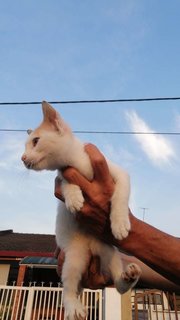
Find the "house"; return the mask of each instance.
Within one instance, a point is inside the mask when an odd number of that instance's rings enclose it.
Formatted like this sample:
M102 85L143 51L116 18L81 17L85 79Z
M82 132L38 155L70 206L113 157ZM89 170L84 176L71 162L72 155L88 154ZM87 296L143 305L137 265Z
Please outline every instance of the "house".
M0 231L0 284L7 284L12 285L13 283L20 284L23 282L28 285L31 281L39 283L45 282L46 284L50 282L58 282L59 279L56 273L56 268L57 262L54 257L54 251L56 246L55 241L55 236L53 235L36 234L18 233L13 232L13 230L8 230Z

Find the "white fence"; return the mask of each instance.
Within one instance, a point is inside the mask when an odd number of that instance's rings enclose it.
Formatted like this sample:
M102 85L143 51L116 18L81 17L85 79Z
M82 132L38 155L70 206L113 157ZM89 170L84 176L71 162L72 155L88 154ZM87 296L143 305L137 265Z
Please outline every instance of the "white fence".
M0 320L64 320L64 309L62 303L63 292L62 288L46 287L27 287L5 286L0 286ZM85 289L82 294L80 298L82 302L86 307L88 311L88 320L102 320L102 290L91 290Z
M126 319L141 320L180 320L180 301L175 294L170 294L155 290L132 290L131 301L130 300L130 291L129 294L129 300L130 304L121 297L114 288L107 288L103 290L94 290L84 289L80 299L89 312L86 320L122 320ZM19 286L0 286L0 320L64 320L64 310L62 302L63 298L63 289L59 287L39 287L33 286L29 287ZM126 314L121 313L123 306L128 309ZM132 307L132 314L131 311L131 305Z

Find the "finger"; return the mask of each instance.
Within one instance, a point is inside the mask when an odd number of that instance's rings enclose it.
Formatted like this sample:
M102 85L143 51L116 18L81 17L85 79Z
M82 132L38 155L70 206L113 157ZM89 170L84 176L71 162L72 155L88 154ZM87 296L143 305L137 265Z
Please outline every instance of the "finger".
M92 260L91 263L89 267L89 271L93 274L100 273L101 265L100 259L99 256L94 256L93 258L92 256Z
M94 219L91 218L93 217L85 217L82 215L80 216L77 217L77 218L79 226L82 226L83 230L85 230L89 233L95 235L97 237L102 238L102 234L104 234L105 225L104 222L98 221Z
M61 264L61 266L64 262L65 258L65 254L63 250L60 250L60 252L58 256L58 264Z
M61 277L62 269L65 258L65 254L64 251L61 250L58 256L58 261L57 272L60 277Z
M77 219L81 219L82 215L85 219L89 218L93 220L95 224L97 222L103 223L106 217L104 211L99 208L97 208L93 206L87 202L85 202L82 209L76 214Z
M61 183L62 182L60 178L58 176L55 178L55 182L54 193L55 197L63 201L64 201L64 198L62 194Z
M86 193L91 189L91 183L83 176L74 168L72 167L67 167L63 172L63 177L70 183L78 185L81 189L83 191Z
M54 252L54 256L57 260L60 253L60 248L57 246Z
M79 215L77 214L81 215L82 215L82 214L87 217L92 217L93 219L94 215L96 217L100 210L100 209L93 206L93 205L86 201L87 202L84 202L83 206L80 211L80 212L76 214ZM85 200L87 200L86 198Z
M89 283L88 282L90 288L91 287L93 289L103 288L109 284L110 280L110 275L106 276L102 273L101 269L101 265L100 258L98 257L92 257L89 268L89 279L88 277ZM111 282L112 284L112 279Z
M104 156L98 149L95 145L91 144L86 144L85 146L85 150L88 154L90 158L91 162L94 172L94 176L99 182L106 183L107 180L110 176L108 165Z

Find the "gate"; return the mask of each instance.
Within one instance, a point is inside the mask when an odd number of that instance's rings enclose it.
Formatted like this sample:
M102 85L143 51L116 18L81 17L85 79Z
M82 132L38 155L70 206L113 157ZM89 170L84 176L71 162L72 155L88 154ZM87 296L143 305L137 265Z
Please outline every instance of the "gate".
M27 287L5 286L0 286L0 320L64 320L64 310L62 302L63 294L63 288L45 287ZM102 320L102 290L94 290L84 289L82 294L80 298L83 304L88 310L88 315L87 320Z
M134 294L132 296L132 316L133 320L180 320L180 307L178 304L178 299L174 293L170 294L162 291L156 290L148 290L140 291L133 290Z

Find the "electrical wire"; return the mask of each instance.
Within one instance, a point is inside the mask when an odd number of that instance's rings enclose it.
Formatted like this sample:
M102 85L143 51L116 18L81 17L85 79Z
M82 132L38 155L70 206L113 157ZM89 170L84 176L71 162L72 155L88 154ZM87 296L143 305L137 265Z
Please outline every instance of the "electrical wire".
M97 103L115 103L120 102L118 103L133 102L137 102L164 101L180 100L180 97L154 97L150 98L145 98L119 99L106 99L88 100L74 100L56 101L49 101L49 103L54 104L78 104ZM22 102L0 102L0 106L17 105L38 105L42 103L42 101L30 101L25 102L20 101Z
M73 132L77 134L100 134L125 135L172 135L176 136L180 135L180 132L150 132L132 131L103 131L85 130L74 130ZM0 132L27 132L27 130L25 129L4 129L0 128Z
M49 103L54 104L82 104L93 103L115 103L120 102L118 103L129 102L142 102L161 101L165 101L180 100L180 97L153 97L151 98L143 98L121 99L112 99L90 100L77 100L55 101L49 101ZM175 135L177 136L180 135L180 132L145 132L123 131L99 131L79 130L75 130L74 133L83 134L103 134L124 135ZM0 106L23 105L21 106L28 105L37 105L42 104L42 101L30 101L24 102L20 101L22 102L0 102ZM16 129L0 128L0 132L25 132L28 130L24 129Z

